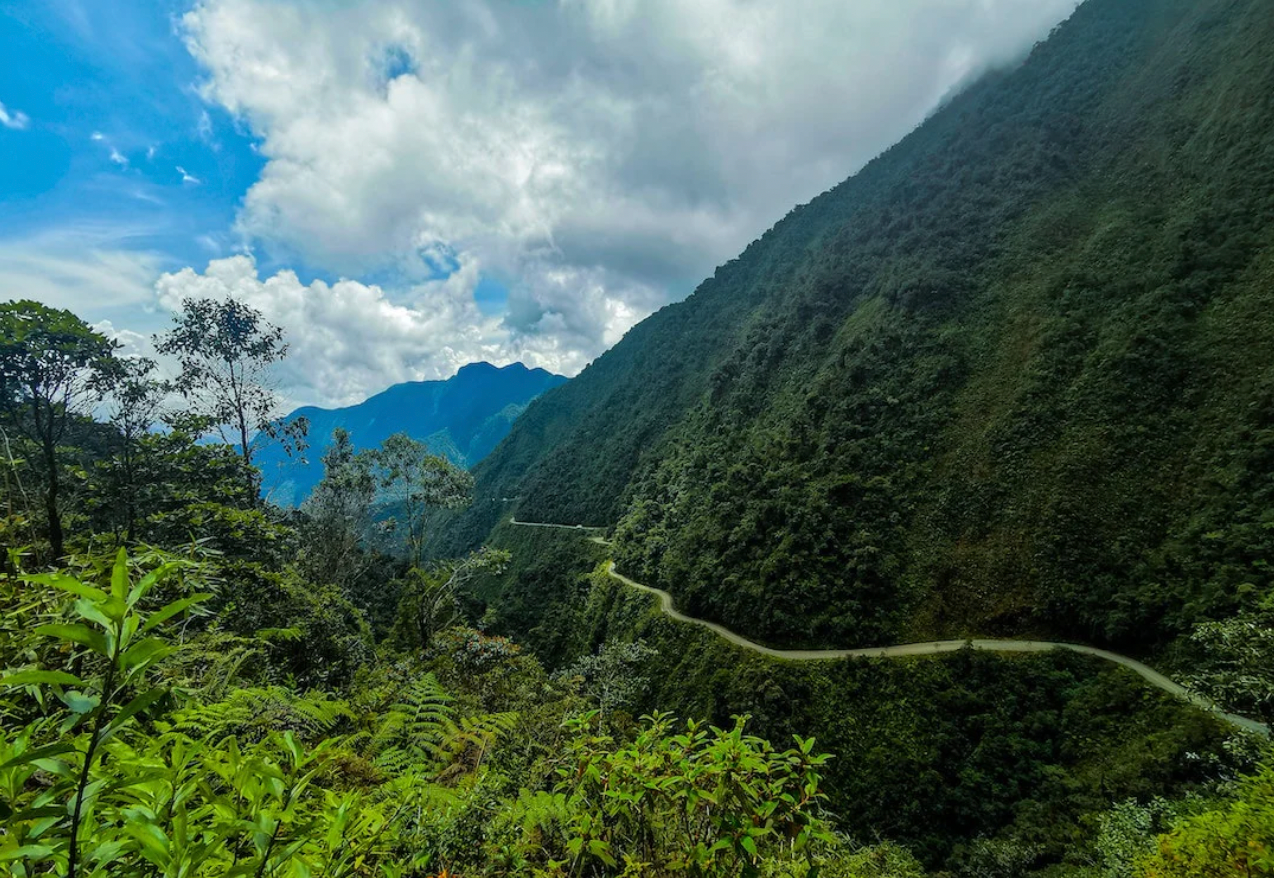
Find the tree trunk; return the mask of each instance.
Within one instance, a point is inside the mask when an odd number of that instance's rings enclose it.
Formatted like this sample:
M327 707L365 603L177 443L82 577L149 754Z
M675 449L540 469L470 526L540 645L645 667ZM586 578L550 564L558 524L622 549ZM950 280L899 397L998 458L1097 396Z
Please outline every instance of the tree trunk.
M249 442L248 425L242 405L236 405L237 425L240 436L242 457L244 461L244 476L248 486L249 502L256 503L260 500L260 487L252 465L252 454Z
M54 562L64 558L64 536L58 508L59 482L55 446L52 440L46 440L43 444L48 478L46 497L46 509L50 544Z
M125 505L125 542L131 546L134 536L136 515L135 492L136 483L135 478L135 465L133 453L131 447L131 437L126 437L123 458L125 477L124 495Z

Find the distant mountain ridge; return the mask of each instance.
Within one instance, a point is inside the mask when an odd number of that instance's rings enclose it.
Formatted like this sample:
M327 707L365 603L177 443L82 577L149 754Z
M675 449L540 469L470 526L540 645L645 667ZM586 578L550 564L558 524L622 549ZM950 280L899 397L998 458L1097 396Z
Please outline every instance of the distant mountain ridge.
M309 447L300 458L290 458L275 444L260 450L256 459L263 472L263 488L268 498L282 506L298 506L323 477L321 458L335 428L345 428L358 448L376 447L391 435L402 432L427 443L431 450L466 468L478 463L496 447L528 404L545 391L565 383L568 378L518 363L503 367L481 362L464 366L448 380L399 383L353 406L334 409L305 406L287 415L288 422L302 416L310 419Z

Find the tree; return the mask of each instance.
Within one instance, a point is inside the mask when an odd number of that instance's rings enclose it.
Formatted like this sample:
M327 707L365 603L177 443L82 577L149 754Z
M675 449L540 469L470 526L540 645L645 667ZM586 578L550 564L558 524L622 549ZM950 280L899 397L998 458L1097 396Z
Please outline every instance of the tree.
M426 518L431 510L461 508L471 501L473 481L469 474L442 457L428 453L427 446L404 433L397 433L385 440L380 449L367 452L382 498L401 518L390 519L395 526L403 525L406 530L406 542L411 563L419 566L423 558Z
M1171 832L1157 837L1157 850L1135 863L1134 874L1140 878L1221 878L1225 876L1248 876L1252 878L1269 878L1274 875L1274 768L1262 764L1254 775L1241 780L1235 797L1180 820Z
M60 478L57 448L69 425L99 402L117 373L119 362L115 357L116 343L95 331L69 311L51 308L28 299L0 305L0 407L11 424L38 448L44 479L44 502L51 552L56 559L64 556L64 536L59 506Z
M282 442L288 452L303 450L308 423L304 417L285 422L277 416L278 398L268 383L270 366L286 357L288 346L283 340L283 330L265 321L259 311L239 301L189 298L183 300L181 313L174 316L175 327L155 338L158 353L178 357L182 370L175 386L197 413L208 417L227 443L237 443L251 479L254 436L261 434Z
M136 526L139 460L145 446L143 441L163 415L163 404L168 388L155 374L155 362L146 358L120 359L117 379L112 386L109 396L110 407L108 413L109 422L119 431L119 453L104 463L110 474L117 503L122 509L119 523L122 527L124 541L133 541Z
M337 585L347 594L364 567L364 554L360 547L371 526L371 509L376 495L376 484L366 456L357 453L346 429L338 428L333 432L332 443L323 454L324 477L300 508L306 517L301 529L305 540L307 573L311 579Z
M502 573L511 559L508 551L488 549L484 547L462 559L439 562L426 569L416 566L411 567L403 584L399 607L399 638L408 646L427 647L435 634L459 621L462 615L457 599L457 594L461 587L471 582L480 575Z
M649 679L641 673L641 668L660 653L642 640L628 643L610 639L595 654L583 656L559 674L559 678L567 680L579 679L581 693L597 704L600 716L605 716L634 702L648 687Z
M1246 610L1226 619L1196 625L1190 637L1190 644L1196 656L1195 672L1186 679L1187 685L1230 710L1250 716L1267 723L1274 722L1274 594L1258 601L1255 608Z

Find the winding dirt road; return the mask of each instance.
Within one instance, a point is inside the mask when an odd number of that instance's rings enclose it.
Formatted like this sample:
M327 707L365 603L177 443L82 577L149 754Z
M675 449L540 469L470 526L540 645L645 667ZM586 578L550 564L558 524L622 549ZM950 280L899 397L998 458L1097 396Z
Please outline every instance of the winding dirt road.
M1227 712L1206 698L1189 690L1151 668L1131 658L1098 648L1077 644L1040 641L976 639L936 641L864 648L820 650L784 650L770 648L754 642L716 623L686 615L676 610L672 595L665 591L639 583L617 572L613 561L607 561L606 571L614 579L629 587L657 597L662 613L677 621L702 627L739 647L777 659L791 661L825 661L849 658L891 658L927 656L953 652L966 648L1007 653L1034 653L1063 649L1102 659L1131 670L1153 686L1171 694L1242 729L1269 737L1271 729L1266 724ZM605 529L575 525L526 522L510 519L510 523L517 526L570 530L584 534ZM608 546L608 540L592 535L589 541Z

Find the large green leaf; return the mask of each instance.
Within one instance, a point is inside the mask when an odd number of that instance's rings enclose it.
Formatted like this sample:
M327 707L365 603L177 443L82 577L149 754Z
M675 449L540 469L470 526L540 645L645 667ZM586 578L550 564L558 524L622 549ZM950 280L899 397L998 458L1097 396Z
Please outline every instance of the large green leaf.
M84 685L81 679L67 672L42 670L28 670L9 674L0 679L0 685L11 686L42 685L55 685L78 686Z
M135 697L126 705L121 710L111 722L107 731L112 732L119 728L136 714L153 704L166 694L165 690L158 688L153 688Z
M110 649L107 639L101 632L95 631L83 625L75 624L51 624L37 627L34 633L80 644L105 657L110 657Z
M158 659L172 652L172 648L158 638L145 638L131 645L120 659L123 670L127 672L137 668L144 668Z
M47 845L26 845L7 851L0 852L0 860L6 861L19 860L33 860L37 861L46 859L53 854L54 849Z
M108 597L107 593L99 589L81 582L69 576L59 573L49 573L45 574L24 575L22 579L27 582L51 587L85 598L96 601L104 601Z
M128 560L126 550L121 547L118 553L112 570L111 583L111 596L122 602L127 600L129 587L129 575Z
M75 751L74 745L66 742L59 742L27 750L13 757L4 763L0 765L0 770L30 763L42 759Z
M127 604L130 608L134 607L155 585L167 578L174 571L181 565L171 562L162 565L144 576L131 590L128 595Z
M90 696L78 691L71 690L63 693L60 697L63 702L73 713L82 715L87 714L96 709L100 703L100 699L95 696Z
M169 604L150 616L142 627L142 632L147 632L177 615L209 599L213 595L206 593L199 593Z

